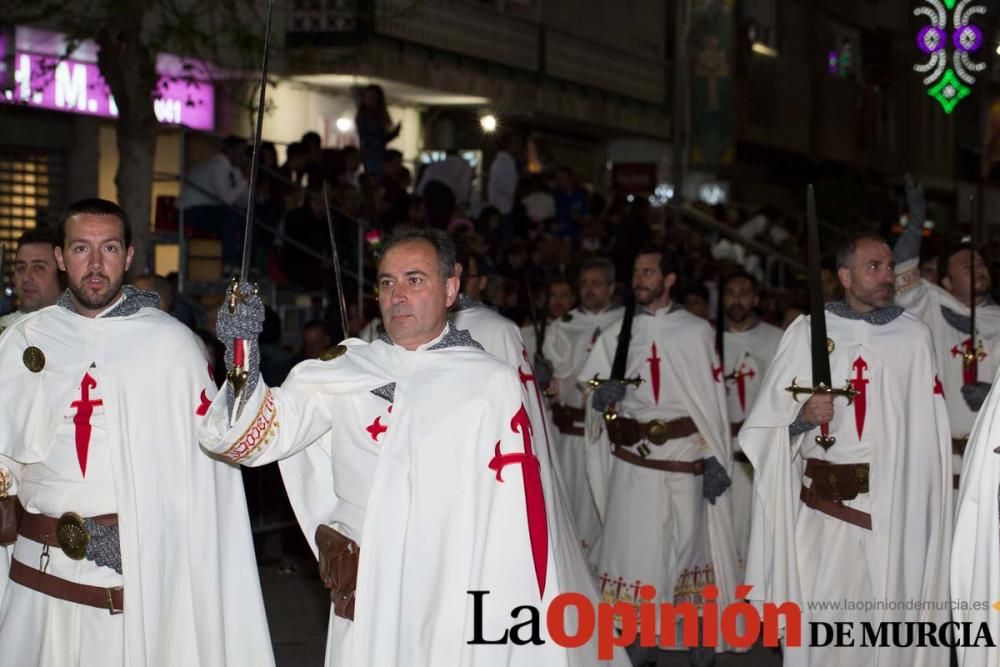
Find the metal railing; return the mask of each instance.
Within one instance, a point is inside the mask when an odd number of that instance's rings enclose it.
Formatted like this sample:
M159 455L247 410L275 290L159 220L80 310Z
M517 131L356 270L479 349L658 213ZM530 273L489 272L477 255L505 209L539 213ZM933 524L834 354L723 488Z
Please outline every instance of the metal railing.
M716 233L766 258L768 267L766 273L770 273L771 267L776 267L778 272L777 281L781 286L787 283L787 270L798 272L807 272L807 265L803 262L782 252L776 248L752 239L748 239L742 236L737 229L720 222L713 217L689 205L679 205L667 203L665 207L669 210L680 214L682 218L693 222L698 226Z
M371 229L371 225L334 205L329 204L330 213L356 225L358 242L355 249L357 260L357 272L341 264L341 272L346 276L356 281L358 287L356 296L358 313L363 313L364 293L366 287L373 288L372 283L366 283L364 275L364 244L365 232ZM281 228L267 224L255 216L254 227L269 233L284 246L294 248L309 257L319 260L327 267L333 267L333 258L325 255L289 236ZM245 216L246 210L222 200L214 193L200 186L188 178L183 170L177 174L170 172L154 172L154 180L161 182L168 181L179 182L182 187L189 187L211 200L216 201L217 205L241 216ZM187 280L187 238L185 233L184 210L178 207L178 222L177 241L179 249L178 292L184 293ZM293 189L298 195L307 196L306 188L286 178L279 172L262 165L260 167L262 173ZM185 132L181 142L183 155L183 148L187 135ZM348 253L340 253L341 258Z

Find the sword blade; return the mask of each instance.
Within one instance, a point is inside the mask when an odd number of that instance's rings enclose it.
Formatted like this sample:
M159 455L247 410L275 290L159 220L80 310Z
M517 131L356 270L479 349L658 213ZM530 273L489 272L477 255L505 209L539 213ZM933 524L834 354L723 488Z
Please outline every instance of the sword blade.
M629 289L624 300L625 311L612 365L610 379L619 381L624 380L626 371L628 351L631 342L632 328L636 307L634 293Z
M812 380L813 387L823 384L827 387L831 387L832 383L827 344L827 334L821 278L821 262L814 192L813 186L809 184L807 192L807 223L808 245L808 281L810 296L810 317Z
M256 123L251 160L249 190L244 232L241 267L240 272L240 282L246 282L248 278L252 240L252 233L254 221L260 149L262 138L262 129L265 103L271 34L273 0L269 0L267 10L263 60L259 88L259 96Z
M716 321L716 338L715 342L719 361L719 365L723 379L723 384L726 383L724 379L726 372L724 349L724 315L725 315L723 303L723 281L720 280L717 298Z
M975 213L975 198L970 193L970 219L971 223L970 238L970 264L969 268L970 278L970 354L968 364L973 383L978 382L978 361L976 347L976 300L975 285L976 281L975 260L977 249L977 217Z
M335 286L337 293L337 298L341 319L341 326L344 340L348 337L347 312L338 251L334 231L333 220L329 203L327 185L325 181L323 183L323 198L332 252L332 258L334 266Z

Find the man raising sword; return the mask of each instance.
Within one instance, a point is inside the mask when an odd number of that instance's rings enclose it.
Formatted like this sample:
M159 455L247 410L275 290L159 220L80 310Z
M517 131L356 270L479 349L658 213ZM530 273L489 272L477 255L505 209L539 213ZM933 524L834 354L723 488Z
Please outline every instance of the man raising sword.
M386 332L372 344L349 338L317 359L298 364L280 388L270 388L260 379L255 350L263 319L263 304L244 285L234 313L225 304L219 312L219 337L231 350L237 339L244 347L245 381L238 387L230 380L210 408L200 437L204 447L242 465L262 465L279 459L288 495L304 532L315 544L323 580L332 591L326 665L597 665L595 646L566 649L554 644L542 624L537 630L541 643L469 644L478 635L494 641L511 626L509 611L526 604L543 610L559 592L574 591L597 595L582 555L561 528L571 521L544 486L551 478L541 432L530 420L518 374L446 318L458 295L454 245L441 230L402 230L386 241L378 270L379 301ZM480 633L468 591L488 591Z
M943 252L938 261L939 284L921 279L918 268L925 211L924 190L907 177L906 192L911 219L895 243L897 302L926 324L932 332L938 368L948 412L953 448L953 487L957 490L967 440L980 407L1000 366L1000 307L987 301L991 284L987 265L973 243L956 243Z
M885 241L870 234L853 239L837 253L837 275L845 290L845 300L823 305L819 284L819 252L811 187L809 207L811 317L801 316L787 329L738 440L755 469L754 504L745 583L753 586L749 599L759 602L795 601L801 605L803 622L918 621L945 623L951 618L946 603L929 610L906 601L940 602L948 600L948 567L951 532L950 443L946 409L936 373L930 330L893 302L893 259ZM785 666L895 667L902 664L935 667L948 663L947 647L809 647L805 636L802 648L784 647ZM874 611L812 608L810 604L843 600L878 603ZM862 633L860 625L853 626L854 637Z

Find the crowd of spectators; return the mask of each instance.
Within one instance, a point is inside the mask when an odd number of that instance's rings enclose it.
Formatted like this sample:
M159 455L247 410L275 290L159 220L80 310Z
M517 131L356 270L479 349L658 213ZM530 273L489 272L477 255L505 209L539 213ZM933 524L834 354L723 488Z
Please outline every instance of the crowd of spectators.
M736 269L747 270L768 286L761 301L761 318L782 326L805 308L806 294L790 276L777 274L768 258L688 217L677 223L667 208L655 206L647 196L605 195L583 180L569 165L555 164L528 169L524 140L516 132L496 132L481 174L456 150L447 150L442 160L407 167L400 152L388 146L402 128L390 118L381 89L373 85L361 91L355 123L361 147L323 148L320 135L310 131L288 147L282 164L272 143L263 143L256 201L255 267L279 285L327 296L326 302L335 303L328 214L331 219L347 293L355 294L358 275L370 286L379 238L400 225L432 226L447 230L464 250L476 258L483 287L477 298L524 327L544 316L549 282L574 278L582 261L600 255L613 261L619 281L627 283L636 251L648 242L674 245L684 263L674 297L695 314L713 319L719 278ZM204 190L218 189L215 205L228 207L225 225L216 229L222 237L226 275L235 272L240 228L232 223L238 197L246 199L247 142L231 137L223 140L221 153L192 172L178 202L200 224L206 219ZM788 255L802 257L801 249L779 214L772 209L744 210L737 207L699 205L703 216ZM355 335L375 313L373 297L360 314L353 306L346 329ZM338 316L329 315L330 332L335 338L342 330ZM359 267L357 247L361 239L364 257Z

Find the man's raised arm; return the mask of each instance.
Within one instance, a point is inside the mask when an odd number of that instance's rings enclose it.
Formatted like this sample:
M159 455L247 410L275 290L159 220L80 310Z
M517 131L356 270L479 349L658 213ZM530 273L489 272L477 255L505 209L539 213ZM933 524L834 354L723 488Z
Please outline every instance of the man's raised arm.
M206 450L236 463L251 466L263 465L291 456L314 442L331 429L333 422L329 401L323 401L313 392L295 388L294 383L288 383L282 388L272 389L261 381L258 337L263 328L264 305L249 283L243 283L237 288L241 296L235 302L235 308L230 310L231 287L218 315L217 336L226 348L227 381L208 409L199 431L199 440Z
M926 204L923 187L914 183L910 175L907 175L905 185L906 195L909 212L909 220L893 247L893 258L895 262L896 288L896 302L909 310L919 309L927 291L921 279L919 268L922 237L926 213Z

